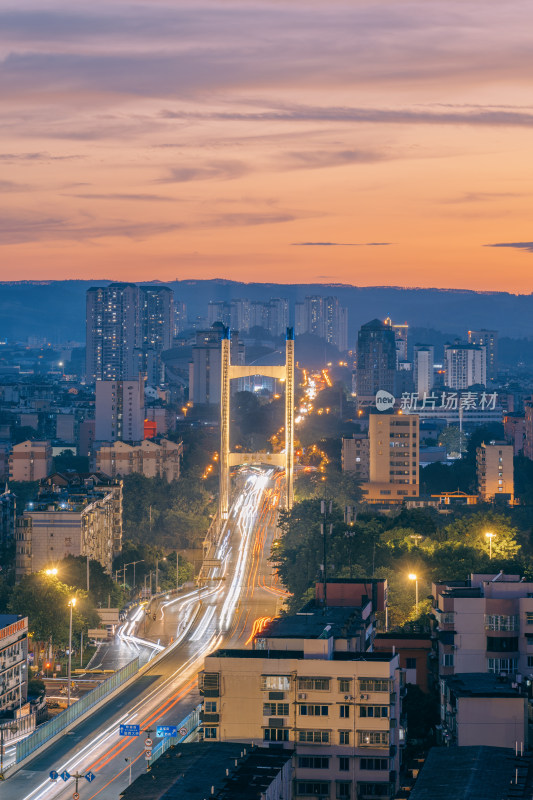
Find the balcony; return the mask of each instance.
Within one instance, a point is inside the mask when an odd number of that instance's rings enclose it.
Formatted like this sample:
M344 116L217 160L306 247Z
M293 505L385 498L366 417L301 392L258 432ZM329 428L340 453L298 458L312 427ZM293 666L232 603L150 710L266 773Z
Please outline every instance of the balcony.
M206 724L212 724L219 723L220 719L220 715L217 713L207 713L200 711L200 723L205 725Z

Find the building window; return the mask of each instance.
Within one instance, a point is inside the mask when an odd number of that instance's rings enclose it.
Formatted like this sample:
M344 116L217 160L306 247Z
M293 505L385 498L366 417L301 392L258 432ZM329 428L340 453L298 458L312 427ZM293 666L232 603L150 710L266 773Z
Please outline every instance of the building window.
M375 770L377 771L388 770L388 759L380 758L360 758L360 770Z
M360 692L364 693L367 692L389 692L391 689L391 681L387 679L360 678Z
M330 732L325 730L298 730L298 742L305 743L329 743L330 739Z
M299 796L324 797L329 797L330 793L330 784L326 781L321 782L305 781L296 781L296 795Z
M329 758L321 756L299 756L298 761L298 767L304 769L329 769Z
M408 657L407 659L406 657L406 669L416 669L416 658L412 657Z
M340 744L349 745L350 743L350 731L346 730L343 730L339 731L339 742Z
M289 703L263 703L263 716L267 716L272 717L276 716L281 717L289 715Z
M358 793L360 797L368 798L381 797L390 797L390 785L387 783L358 783Z
M348 757L342 756L340 757L339 758L339 771L349 771L350 767L350 758Z
M527 663L528 667L533 667L533 656L528 656L527 659Z
M341 678L340 680L339 678L339 692L342 693L349 693L351 692L352 680L350 679ZM533 613L532 616L533 618Z
M501 638L488 636L487 639L487 650L493 652L513 652L518 651L518 637Z
M519 620L518 615L485 615L485 629L493 631L514 631L519 629Z
M345 800L351 798L351 781L336 781L336 798L341 800Z
M346 719L350 717L350 706L347 704L343 704L339 706L340 717L342 718L346 718Z
M215 727L206 727L202 730L204 730L204 739L217 739L217 728Z
M526 612L525 615L525 620L527 625L533 625L533 612Z
M216 713L217 711L217 702L215 701L205 701L204 704L204 711L207 713Z
M301 704L299 704L299 714L303 716L328 716L329 712L329 708L327 705Z
M517 659L507 658L488 658L487 661L489 673L499 674L501 672L513 673L517 671Z
M443 654L442 663L443 667L453 667L454 665L454 654Z
M265 728L263 737L264 741L273 742L283 742L289 741L289 730L284 728Z
M303 677L298 679L298 689L304 691L308 690L311 691L329 691L330 687L330 678L317 678Z
M388 706L371 706L361 705L359 708L359 717L376 718L387 718L389 715L389 710Z
M389 731L358 731L359 746L388 746L389 742Z
M263 675L261 678L261 690L269 690L288 691L290 688L290 676L284 675Z

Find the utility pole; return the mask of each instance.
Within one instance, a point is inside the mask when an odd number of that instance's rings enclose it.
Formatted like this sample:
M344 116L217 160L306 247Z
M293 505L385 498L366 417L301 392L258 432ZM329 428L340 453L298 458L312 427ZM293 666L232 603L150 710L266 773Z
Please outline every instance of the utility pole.
M327 608L327 536L326 532L327 528L326 523L328 512L330 516L332 512L332 499L328 503L326 499L321 501L321 513L323 517L323 521L321 524L321 530L323 541L323 574L324 596L324 612ZM331 537L333 524L329 523L329 534Z
M87 556L86 571L86 586L87 592L89 592L90 584L90 558L88 554Z
M179 553L180 552L176 551L176 588L178 591L179 587Z

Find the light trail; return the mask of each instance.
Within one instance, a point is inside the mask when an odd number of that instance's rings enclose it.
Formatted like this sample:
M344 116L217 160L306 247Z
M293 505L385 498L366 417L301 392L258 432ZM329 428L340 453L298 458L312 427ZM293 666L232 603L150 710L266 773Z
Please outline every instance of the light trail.
M106 779L111 778L92 797L100 796L108 786L129 768L121 769L112 778L109 774L109 765L132 744L132 739L119 738L119 724L130 723L141 716L141 731L165 716L193 690L201 666L206 655L229 641L228 633L233 624L242 624L241 637L247 632L250 607L245 607L257 587L266 588L262 565L268 528L275 524L282 475L269 469L250 475L234 503L229 520L224 527L215 549L215 556L222 566L209 569L208 580L218 580L217 585L195 589L161 604L161 616L163 620L169 608L177 608L176 640L170 645L169 652L187 641L188 651L183 662L154 689L149 690L84 745L53 766L58 771L86 771L88 762L97 773L107 769ZM164 647L135 635L145 613L142 605L120 629L119 638L130 647L150 647L158 654ZM28 793L21 791L16 800L58 800L73 791L66 785L57 785L45 780ZM251 636L262 630L262 623L255 620ZM274 480L274 489L266 489L270 480ZM265 613L262 619L265 625L269 618ZM140 756L136 756L131 763L136 762Z

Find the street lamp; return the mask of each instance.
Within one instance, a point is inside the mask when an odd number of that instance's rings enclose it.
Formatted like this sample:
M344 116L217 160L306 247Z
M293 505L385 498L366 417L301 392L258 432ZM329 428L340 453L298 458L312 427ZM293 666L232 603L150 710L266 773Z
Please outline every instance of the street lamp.
M489 560L493 559L492 558L492 540L495 534L492 532L485 532L485 537L489 539Z
M415 581L415 599L416 611L418 612L419 595L418 592L418 578L416 574L412 573L411 572L408 576L410 580Z
M47 569L45 570L45 574L49 576L56 576L58 573L58 569L56 568L50 568L52 569Z
M159 589L158 581L159 575L159 560L166 561L166 557L161 558L163 559L156 558L156 571L155 586L156 594L158 593Z
M133 573L133 590L135 590L136 582L136 564L139 563L143 563L144 559L140 560L139 560L132 562L134 568Z
M73 609L76 604L76 598L72 598L68 604L70 608L69 636L69 646L68 669L68 677L67 700L67 707L70 707L71 701L71 668L72 646L72 631L73 613Z

